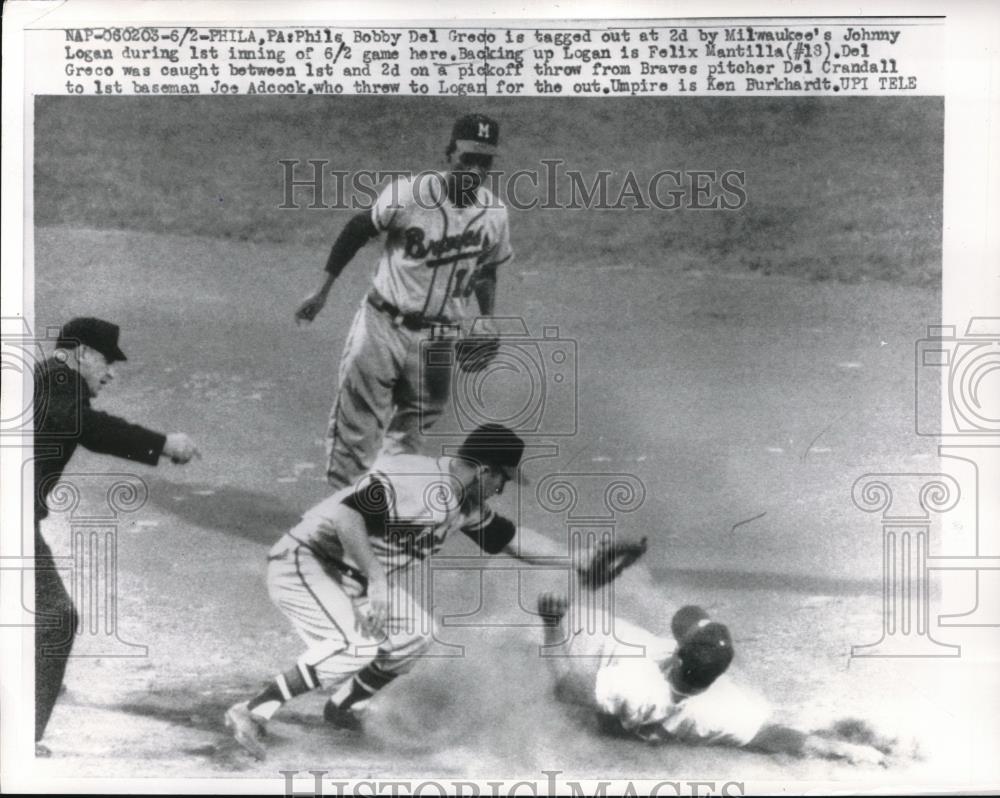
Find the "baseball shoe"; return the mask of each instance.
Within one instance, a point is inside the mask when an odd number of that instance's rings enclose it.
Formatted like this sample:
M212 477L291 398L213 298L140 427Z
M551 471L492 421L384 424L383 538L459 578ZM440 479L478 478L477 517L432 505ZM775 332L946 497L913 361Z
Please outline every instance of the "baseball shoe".
M324 707L323 713L325 722L336 728L346 730L358 732L362 730L361 713L352 709L343 709L332 701L328 700Z
M233 734L234 738L238 744L258 760L263 760L266 755L262 742L266 734L264 723L253 716L248 707L248 702L244 701L236 704L229 708L225 714L225 725Z
M539 595L537 605L538 612L545 624L554 626L558 624L567 611L568 602L566 598L558 593L550 592L544 592Z

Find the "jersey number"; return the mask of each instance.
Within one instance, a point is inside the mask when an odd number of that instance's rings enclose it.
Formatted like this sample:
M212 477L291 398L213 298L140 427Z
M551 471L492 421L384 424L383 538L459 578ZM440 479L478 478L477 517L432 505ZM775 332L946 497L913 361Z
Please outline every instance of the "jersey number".
M472 294L474 287L477 270L471 270L468 268L461 268L456 271L455 278L455 286L451 296L454 298L466 298ZM466 280L467 276L470 279Z

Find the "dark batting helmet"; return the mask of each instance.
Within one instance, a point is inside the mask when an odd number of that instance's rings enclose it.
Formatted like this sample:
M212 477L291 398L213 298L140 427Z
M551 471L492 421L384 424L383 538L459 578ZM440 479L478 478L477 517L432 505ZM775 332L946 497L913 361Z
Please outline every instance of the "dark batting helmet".
M727 670L734 656L732 641L728 628L724 624L709 620L708 614L703 608L693 605L687 605L676 612L671 623L671 628L678 645L676 655L680 662L680 675L687 686L697 689L705 689Z

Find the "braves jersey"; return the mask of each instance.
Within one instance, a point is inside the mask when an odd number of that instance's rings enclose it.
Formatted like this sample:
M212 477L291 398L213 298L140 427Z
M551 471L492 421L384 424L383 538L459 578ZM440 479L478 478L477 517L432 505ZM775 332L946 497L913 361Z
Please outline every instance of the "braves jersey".
M415 455L393 455L379 458L369 472L353 485L338 491L306 512L301 523L287 534L291 539L309 547L321 561L364 585L364 577L341 543L337 525L341 507L345 506L362 515L374 555L389 576L437 552L450 533L459 530L474 540L488 553L498 553L514 538L515 525L485 505L470 514L463 507L463 489L449 469L450 457L433 458Z
M588 678L591 702L600 711L618 719L624 729L647 741L681 740L686 742L748 744L767 721L770 711L764 699L721 676L706 690L694 696L681 696L673 691L666 677L675 647L673 641L659 637L631 623L615 617L612 635L591 635L582 630L576 632L570 641L571 661L578 677Z
M472 305L476 280L484 270L494 268L512 257L506 208L484 185L478 188L475 201L467 207L457 207L448 199L446 177L439 173L426 172L412 178L402 177L384 188L372 209L371 216L374 227L387 234L374 279L374 286L379 293L403 312L460 321L474 317L477 311Z

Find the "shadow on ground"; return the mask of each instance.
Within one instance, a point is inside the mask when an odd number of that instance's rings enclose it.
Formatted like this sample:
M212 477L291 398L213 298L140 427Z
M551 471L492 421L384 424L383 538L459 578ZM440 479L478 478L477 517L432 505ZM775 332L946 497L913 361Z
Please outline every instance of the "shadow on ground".
M232 486L197 484L185 485L182 490L186 494L184 502L171 498L180 492L176 483L154 477L145 479L149 488L151 504L197 527L216 530L253 542L271 545L281 534L297 524L301 517L301 510L290 507L277 497Z

